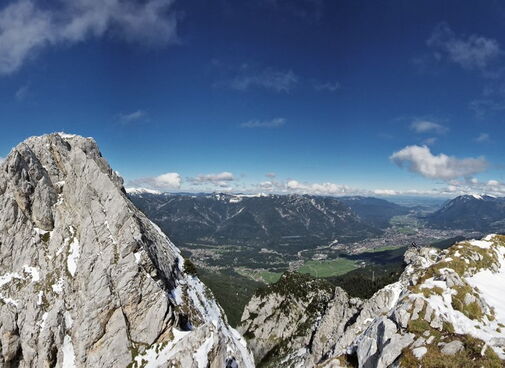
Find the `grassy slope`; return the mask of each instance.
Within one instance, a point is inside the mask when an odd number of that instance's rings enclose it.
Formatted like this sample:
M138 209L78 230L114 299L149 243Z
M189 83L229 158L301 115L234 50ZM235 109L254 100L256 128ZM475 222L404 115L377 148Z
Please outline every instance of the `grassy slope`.
M345 258L338 258L331 260L319 260L321 261L312 260L306 261L303 266L298 269L298 272L311 275L315 277L324 278L328 277L341 275L351 271L357 268L356 262Z

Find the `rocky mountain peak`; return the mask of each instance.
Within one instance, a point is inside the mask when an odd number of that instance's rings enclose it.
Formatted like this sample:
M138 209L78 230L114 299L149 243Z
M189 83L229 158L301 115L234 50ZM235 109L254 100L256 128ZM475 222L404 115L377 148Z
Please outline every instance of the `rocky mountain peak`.
M59 133L30 138L14 148L0 167L0 366L75 367L179 366L189 367L237 365L251 368L254 364L241 336L228 326L219 307L206 287L194 276L184 272L184 260L170 240L129 201L124 191L121 177L110 168L93 139Z

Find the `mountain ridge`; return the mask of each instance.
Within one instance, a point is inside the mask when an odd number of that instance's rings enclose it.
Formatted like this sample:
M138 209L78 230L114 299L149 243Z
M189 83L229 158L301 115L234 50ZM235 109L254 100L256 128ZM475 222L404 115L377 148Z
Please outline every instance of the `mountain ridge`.
M160 229L144 216L126 197L121 178L110 168L92 139L63 134L50 134L39 137L31 137L15 147L0 166L0 365L9 366L20 365L78 367L134 367L171 364L223 366L228 363L253 368L254 363L241 336L227 325L225 317L209 291L195 276L185 272L183 259L179 251Z
M237 244L258 247L279 247L283 242L289 245L278 249L294 252L299 251L299 247L327 245L337 240L348 242L380 234L392 216L409 213L407 208L379 199L362 197L344 198L291 194L225 194L221 193L207 194L175 194L163 193L159 194L136 190L130 190L129 197L144 213L167 232L173 234L174 240L184 243ZM380 221L377 219L382 207L387 212ZM351 207L359 207L360 216Z
M505 198L485 195L461 195L444 203L440 209L429 215L424 218L431 227L453 229L457 228L485 232L501 232L505 224Z

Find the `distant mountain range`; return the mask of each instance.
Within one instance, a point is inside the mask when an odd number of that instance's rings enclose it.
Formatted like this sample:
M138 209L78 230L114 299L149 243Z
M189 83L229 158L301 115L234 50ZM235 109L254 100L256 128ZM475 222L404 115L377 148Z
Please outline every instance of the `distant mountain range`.
M260 195L200 194L195 195L159 193L137 189L128 191L131 201L177 242L192 243L224 244L243 245L295 251L312 246L325 245L337 240L341 242L355 241L380 234L387 225L391 217L407 213L409 209L381 199L362 197L347 197L341 198L300 195Z
M428 226L436 228L447 229L462 229L473 230L483 232L505 232L505 198L501 197L484 196L476 195L463 195L448 201L438 210L431 214L425 217Z
M350 207L361 219L369 224L382 229L388 227L390 223L390 219L395 216L408 214L411 210L410 208L393 203L386 200L373 197L352 196L350 197L340 197L337 199Z

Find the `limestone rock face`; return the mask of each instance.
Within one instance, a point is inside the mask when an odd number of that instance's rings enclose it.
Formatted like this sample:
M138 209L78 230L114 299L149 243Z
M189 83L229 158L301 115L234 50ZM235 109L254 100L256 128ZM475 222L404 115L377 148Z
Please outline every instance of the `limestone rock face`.
M255 295L245 308L239 329L247 339L257 362L261 362L266 367L314 367L318 364L325 362L331 357L343 354L360 333L364 332L376 317L387 313L398 298L400 291L398 285L391 285L381 290L367 301L349 297L345 291L340 288L334 288L324 281L311 279L303 275L285 274L278 283Z
M206 287L195 277L184 272L183 260L178 250L163 233L129 202L124 192L121 179L109 166L92 139L63 134L52 134L28 139L13 149L0 167L0 367L116 367L139 366L224 367L227 363L245 367L254 367L252 357L240 335L228 326L221 310Z

